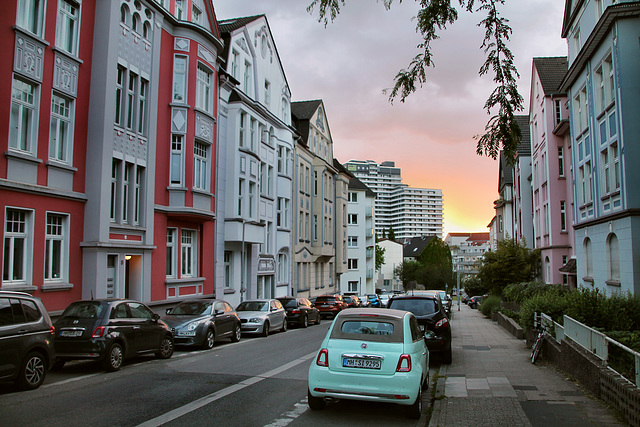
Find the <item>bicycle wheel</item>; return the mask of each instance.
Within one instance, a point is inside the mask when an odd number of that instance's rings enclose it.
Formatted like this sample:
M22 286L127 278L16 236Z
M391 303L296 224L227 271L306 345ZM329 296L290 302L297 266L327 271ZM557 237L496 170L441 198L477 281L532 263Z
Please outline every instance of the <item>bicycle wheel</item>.
M530 357L532 365L536 360L541 350L542 346L543 339L543 335L544 334L540 333L537 338L537 339L532 348L531 356Z

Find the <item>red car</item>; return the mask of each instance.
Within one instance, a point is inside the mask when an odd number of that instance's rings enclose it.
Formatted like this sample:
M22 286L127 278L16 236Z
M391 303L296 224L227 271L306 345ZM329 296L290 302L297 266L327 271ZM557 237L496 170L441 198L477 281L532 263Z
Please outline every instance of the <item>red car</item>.
M348 308L348 304L344 300L342 295L336 294L326 295L318 296L315 301L315 306L319 311L321 316L325 316L325 317L330 315L335 317L341 310Z

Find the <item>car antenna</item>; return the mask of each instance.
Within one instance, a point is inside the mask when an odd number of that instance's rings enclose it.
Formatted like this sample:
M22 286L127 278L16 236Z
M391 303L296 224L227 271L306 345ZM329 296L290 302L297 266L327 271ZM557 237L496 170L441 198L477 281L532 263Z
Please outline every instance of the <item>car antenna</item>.
M91 290L91 300L95 299L93 297L93 290Z

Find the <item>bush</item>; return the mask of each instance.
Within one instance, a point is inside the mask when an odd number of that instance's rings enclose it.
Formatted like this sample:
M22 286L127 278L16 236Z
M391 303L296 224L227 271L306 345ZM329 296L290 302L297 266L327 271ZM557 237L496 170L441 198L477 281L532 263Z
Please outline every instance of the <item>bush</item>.
M581 288L576 291L570 293L567 297L567 310L563 313L576 320L591 327L604 329L606 331L625 331L630 330L631 324L631 320L628 314L622 309L625 300L629 300L631 295L623 296L617 293L609 297L603 291L596 289Z
M491 317L494 312L498 312L500 309L501 298L493 295L486 298L482 303L478 309L487 317Z
M562 294L555 292L551 292L545 293L541 292L524 301L521 305L519 323L523 328L532 329L534 325L534 313L541 312L551 316L555 322L562 324L563 322L563 316L567 309L567 298Z
M503 291L503 295L506 301L512 301L520 304L524 301L539 293L546 293L551 292L560 294L570 292L567 288L562 285L550 285L537 281L526 282L508 285Z

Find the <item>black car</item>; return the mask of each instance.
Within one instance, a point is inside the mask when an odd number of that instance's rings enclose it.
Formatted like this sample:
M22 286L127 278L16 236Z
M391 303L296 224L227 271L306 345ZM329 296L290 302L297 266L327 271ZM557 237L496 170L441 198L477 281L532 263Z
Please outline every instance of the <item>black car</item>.
M54 328L50 318L40 299L26 293L5 291L0 291L0 380L14 380L19 388L25 390L35 389L41 385L53 362L55 353L53 344L54 334Z
M434 295L399 295L389 300L388 308L410 311L415 315L422 330L426 332L427 346L430 352L436 352L441 354L443 363L450 364L452 359L451 329L448 317L438 296Z
M55 340L56 360L56 367L61 368L67 360L86 359L101 360L106 371L117 371L122 365L125 358L154 353L157 358L167 359L172 356L174 349L174 340L170 329L162 320L145 305L137 301L120 299L98 299L77 301L70 304L55 322L56 332Z
M167 315L162 319L172 330L175 345L200 346L206 349L211 349L217 340L228 338L233 342L238 342L241 337L241 323L235 311L225 300L195 299L183 301L171 309L167 310Z
M358 308L363 306L361 301L359 297L355 295L345 295L344 297L344 301L348 304L349 308Z
M306 328L310 322L311 323L320 324L321 320L320 314L317 308L313 305L309 299L301 297L282 297L277 298L283 306L286 312L287 321L290 325L295 324Z

